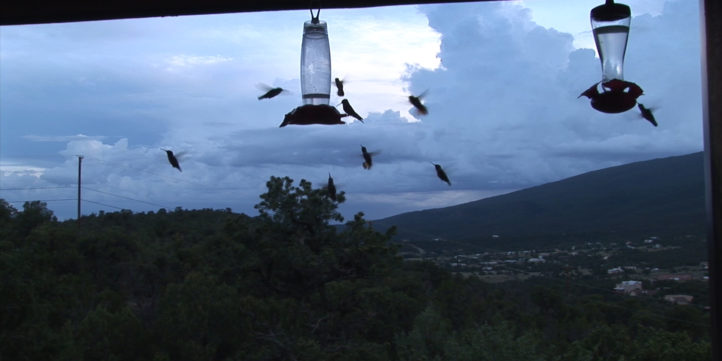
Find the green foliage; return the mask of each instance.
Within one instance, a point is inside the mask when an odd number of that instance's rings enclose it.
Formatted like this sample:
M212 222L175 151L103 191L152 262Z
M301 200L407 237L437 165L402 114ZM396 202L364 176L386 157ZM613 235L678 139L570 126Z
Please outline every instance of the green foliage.
M47 222L56 221L57 219L49 209L48 210L46 202L36 201L26 202L23 205L23 211L18 213L15 218L15 222L17 230L21 235L27 235L32 230L42 224Z
M42 202L28 202L21 212L0 201L0 360L14 360L426 360L708 360L710 347L704 325L707 314L700 310L608 296L589 295L536 280L495 285L454 275L426 262L403 262L389 241L395 230L379 233L359 213L342 227L331 225L342 220L336 206L344 201L343 192L332 201L324 189L315 189L303 179L296 187L291 179L272 177L258 207L259 217L232 214L227 210L173 210L134 214L127 211L90 215L78 221L57 222Z

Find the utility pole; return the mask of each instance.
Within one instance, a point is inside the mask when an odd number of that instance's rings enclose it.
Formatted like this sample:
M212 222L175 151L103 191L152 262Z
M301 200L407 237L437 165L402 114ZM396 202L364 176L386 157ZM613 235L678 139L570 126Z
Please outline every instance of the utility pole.
M83 157L82 155L78 155L78 171L77 200L77 217L78 221L81 215L81 177L82 161Z

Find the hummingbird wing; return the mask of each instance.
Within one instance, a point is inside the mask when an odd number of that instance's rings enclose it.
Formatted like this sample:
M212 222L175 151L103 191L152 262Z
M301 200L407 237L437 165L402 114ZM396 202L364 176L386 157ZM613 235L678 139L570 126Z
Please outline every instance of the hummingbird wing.
M259 83L255 86L260 90L266 92L267 92L273 89L275 87L272 87L264 83Z
M421 107L414 106L410 111L411 114L418 118L419 117L423 116L428 114L428 109L423 105L421 105Z

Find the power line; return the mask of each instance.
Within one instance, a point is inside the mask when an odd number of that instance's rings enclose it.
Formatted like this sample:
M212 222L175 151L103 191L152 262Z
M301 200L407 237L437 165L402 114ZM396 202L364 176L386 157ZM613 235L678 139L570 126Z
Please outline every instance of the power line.
M74 186L68 185L66 186L57 186L39 187L11 188L0 188L0 191L14 191L31 190L35 190L56 189L61 189L70 188Z
M123 208L107 204L90 200L86 199L83 199L82 201L104 206L121 210L123 210L126 208ZM73 200L75 200L74 198Z
M74 201L77 199L75 198L68 198L66 199L54 199L38 200L34 200L30 201L26 200L6 201L9 203L22 203L35 201L44 202L66 201Z
M86 187L82 187L82 189L109 195L120 198L150 205L162 208L169 208L168 206L135 198L130 197L117 194L110 192L100 190ZM35 190L62 189L74 188L74 186L69 185L65 186L42 187L10 188L0 188L0 191L12 191ZM21 203L25 201L10 201L7 203ZM42 201L59 201L55 199L51 199L49 200L39 200ZM68 199L71 200L76 200L79 198Z
M84 189L113 196L133 201L142 203L159 207L164 208L169 208L165 206L155 203L142 200L129 197L112 193L110 192L93 189L85 187L84 188Z

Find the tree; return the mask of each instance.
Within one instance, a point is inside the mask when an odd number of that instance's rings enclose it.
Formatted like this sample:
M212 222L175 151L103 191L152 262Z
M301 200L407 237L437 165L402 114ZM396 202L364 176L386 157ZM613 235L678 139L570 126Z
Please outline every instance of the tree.
M16 219L16 225L19 232L22 236L26 236L35 228L44 223L57 221L57 218L54 216L52 211L47 208L47 204L45 202L37 201L32 201L23 203L23 211L17 214Z

